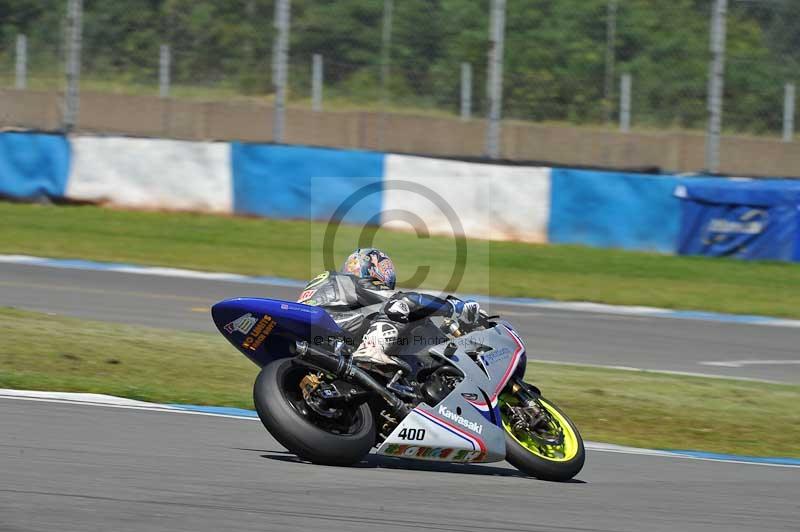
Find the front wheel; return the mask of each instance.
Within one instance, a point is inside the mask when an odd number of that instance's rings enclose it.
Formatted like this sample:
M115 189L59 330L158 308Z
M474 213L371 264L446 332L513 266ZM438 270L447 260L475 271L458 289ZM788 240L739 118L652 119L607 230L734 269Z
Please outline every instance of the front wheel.
M305 401L300 386L301 381L311 371L307 367L297 364L290 357L274 361L262 369L254 385L254 401L258 415L264 426L277 441L299 457L318 464L344 466L359 462L370 450L376 440L376 430L373 417L367 403L340 409L335 416L325 417L314 412Z
M585 451L583 441L577 428L567 415L552 403L541 397L525 400L513 394L502 394L500 407L506 442L506 460L516 468L539 479L553 481L567 481L576 476L582 469L585 459Z

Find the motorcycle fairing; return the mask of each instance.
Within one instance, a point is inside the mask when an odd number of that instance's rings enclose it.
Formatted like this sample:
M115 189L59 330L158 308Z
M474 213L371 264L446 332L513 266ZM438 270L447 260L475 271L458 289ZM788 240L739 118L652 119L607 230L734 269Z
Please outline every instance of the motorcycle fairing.
M242 353L258 365L262 367L276 359L293 356L293 348L296 340L301 339L317 343L327 342L328 338L344 336L343 332L326 311L317 307L287 301L261 298L235 298L220 302L212 307L212 317L221 334Z
M513 344L504 345L490 351L480 354L477 358L492 384L491 392L487 389L488 401L479 398L475 400L466 399L470 404L484 414L493 411L497 420L500 416L497 401L499 395L513 375L520 369L524 372L524 365L526 361L524 343L508 322L502 322L497 326L486 331L480 331L472 334L491 333L507 336ZM490 340L489 345L493 345Z
M378 454L425 460L438 460L460 462L490 462L504 460L506 447L504 431L496 399L524 358L524 344L508 323L503 322L491 329L471 333L451 343L457 350L446 351L447 346L437 346L430 350L431 354L446 358L464 374L464 379L437 405L420 404L399 424L379 447ZM478 363L474 362L468 353L477 349L483 352L477 356Z

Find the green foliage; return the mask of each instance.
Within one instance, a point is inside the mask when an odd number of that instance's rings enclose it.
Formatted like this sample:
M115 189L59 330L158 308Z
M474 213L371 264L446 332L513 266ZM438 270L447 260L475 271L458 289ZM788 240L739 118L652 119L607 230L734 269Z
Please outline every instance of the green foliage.
M84 0L84 78L107 82L156 84L159 44L169 43L173 50L173 77L176 84L201 86L216 85L244 94L263 95L270 93L274 0ZM505 115L511 118L594 123L605 121L605 109L616 107L615 98L604 100L607 0L512 0L508 2L505 65ZM619 0L615 71L632 73L634 123L646 126L699 128L704 126L711 0ZM395 0L390 86L392 104L455 111L458 107L460 62L471 62L474 74L474 104L477 113L484 107L485 66L488 48L489 0ZM725 90L725 127L758 133L780 129L782 85L793 78L800 62L800 2L733 2L728 19L728 57ZM311 54L319 53L325 56L326 96L361 104L379 101L383 4L381 0L292 0L291 69L292 96L297 99L309 96ZM0 70L12 69L14 37L20 32L28 33L33 74L56 76L61 70L63 51L61 39L66 0L0 0Z

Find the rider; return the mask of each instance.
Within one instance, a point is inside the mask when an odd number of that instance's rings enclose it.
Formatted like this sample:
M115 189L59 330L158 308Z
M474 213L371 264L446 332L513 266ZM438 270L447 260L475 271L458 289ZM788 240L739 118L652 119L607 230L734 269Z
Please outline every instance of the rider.
M396 275L392 260L378 248L364 248L355 250L346 260L341 272L329 271L324 272L309 282L297 302L322 307L331 315L338 325L360 343L353 355L355 362L380 369L401 365L391 354L396 353L398 341L413 323L434 315L449 317L466 324L473 324L478 320L480 307L476 301L462 301L452 297L446 299L415 292L395 291Z

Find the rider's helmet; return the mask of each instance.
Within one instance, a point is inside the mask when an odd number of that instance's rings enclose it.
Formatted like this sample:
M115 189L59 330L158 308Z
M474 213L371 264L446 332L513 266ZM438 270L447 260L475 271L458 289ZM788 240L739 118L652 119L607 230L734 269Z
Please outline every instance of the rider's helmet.
M395 269L391 258L380 250L375 248L361 248L354 251L346 260L342 268L342 272L364 279L373 279L381 282L391 289L395 289L396 279Z

